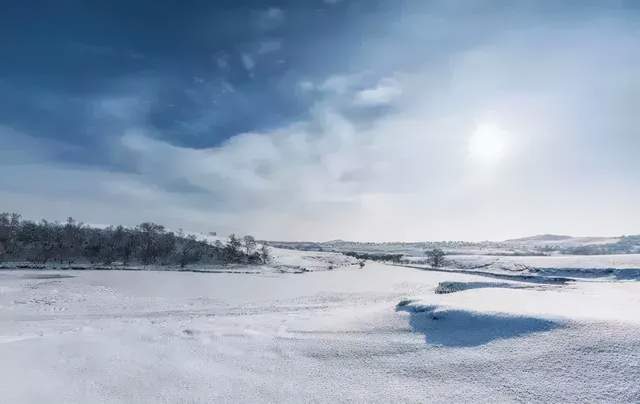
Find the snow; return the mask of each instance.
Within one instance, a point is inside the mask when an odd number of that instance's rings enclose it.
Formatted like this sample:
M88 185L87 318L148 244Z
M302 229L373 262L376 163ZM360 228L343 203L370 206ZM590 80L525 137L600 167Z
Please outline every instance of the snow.
M441 309L456 309L484 313L502 313L517 316L529 316L566 321L574 320L597 321L610 321L640 325L640 314L638 310L640 306L640 285L636 282L578 282L567 285L542 285L534 287L523 283L513 282L502 282L502 285L480 287L470 281L471 285L465 292L455 292L444 294L431 294L421 300L412 301L407 307L437 306Z
M640 376L640 283L636 281L580 280L563 285L490 279L479 275L432 271L369 263L362 269L321 253L293 253L278 251L280 265L302 265L321 270L301 274L273 272L269 267L251 274L154 271L0 271L0 396L5 403L68 402L496 402L532 401L541 402L639 402L640 388L636 382ZM452 288L451 293L435 294L436 289L444 284Z
M586 268L593 269L610 269L608 268L622 269L635 268L640 269L640 254L623 254L615 255L567 255L545 256L515 256L499 257L498 262L503 263L515 263L532 267L541 268L565 268L582 269Z
M577 237L567 236L551 235L547 234L517 239L513 239L504 241L505 244L512 244L510 245L525 247L529 249L552 246L567 247L576 247L590 245L600 245L613 244L620 241L622 237Z
M457 272L501 275L505 277L529 277L535 275L541 280L554 278L563 279L588 279L640 280L640 254L622 254L618 255L563 255L541 256L498 256L476 255L451 255L446 258L446 266L437 270ZM403 260L407 266L429 269L429 265L423 263L424 259L417 257L409 257Z
M339 253L325 252L303 251L270 247L269 249L272 257L272 265L278 268L308 271L331 270L358 264L358 260L352 257Z

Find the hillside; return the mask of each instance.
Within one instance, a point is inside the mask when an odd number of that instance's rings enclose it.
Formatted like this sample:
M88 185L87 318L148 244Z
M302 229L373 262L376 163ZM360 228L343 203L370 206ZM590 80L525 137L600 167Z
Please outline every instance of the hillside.
M423 256L425 250L436 248L443 249L447 254L508 255L553 255L560 254L583 255L632 254L640 252L640 235L611 237L577 237L547 234L501 241L486 241L478 242L456 241L416 242L357 242L337 240L325 242L282 242L278 241L268 242L272 246L299 250L368 253L377 254L401 254L407 256Z

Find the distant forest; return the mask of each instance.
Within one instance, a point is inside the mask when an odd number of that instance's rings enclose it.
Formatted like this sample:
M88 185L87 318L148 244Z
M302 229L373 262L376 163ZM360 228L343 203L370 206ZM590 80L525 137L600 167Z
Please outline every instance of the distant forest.
M170 265L184 267L191 264L262 264L270 262L269 248L264 245L259 246L252 236L238 237L232 234L225 243L218 241L211 243L180 231L174 233L158 224L147 222L131 228L122 226L102 228L90 227L69 217L66 222L62 223L43 220L38 222L23 220L18 213L0 213L0 262L27 262L42 265L53 262L61 264L86 264L111 266L148 265Z

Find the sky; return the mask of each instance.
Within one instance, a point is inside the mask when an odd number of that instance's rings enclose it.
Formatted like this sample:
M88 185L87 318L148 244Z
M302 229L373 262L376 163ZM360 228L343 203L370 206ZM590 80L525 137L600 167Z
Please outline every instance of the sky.
M403 0L189 1L7 1L3 2L0 28L0 211L15 211L30 219L64 220L69 215L86 223L132 225L151 220L173 229L248 234L271 240L322 240L342 239L366 241L495 240L545 233L580 235L640 234L640 5L634 1L454 1Z

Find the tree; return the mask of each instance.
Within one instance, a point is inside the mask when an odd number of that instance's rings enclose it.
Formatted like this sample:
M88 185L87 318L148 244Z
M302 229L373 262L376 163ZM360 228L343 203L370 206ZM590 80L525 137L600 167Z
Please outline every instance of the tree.
M250 235L245 235L243 239L244 239L244 243L245 251L247 255L251 255L256 247L256 242L254 237Z
M174 232L164 232L159 234L156 247L157 256L163 266L164 265L168 264L169 259L172 254L175 250L176 242L176 238Z
M149 222L146 222L139 225L137 229L139 236L140 249L139 254L140 262L145 265L151 264L156 262L160 255L160 237L165 231L164 226Z
M262 244L262 245L259 252L260 259L263 264L267 264L271 262L272 259L270 251L266 244Z
M242 242L234 235L236 234L231 234L224 248L224 256L226 262L239 262L242 254L241 249Z
M89 229L85 234L82 246L82 255L92 264L98 263L101 260L103 252L104 242L100 229Z
M110 265L121 256L121 249L127 235L124 228L121 226L115 229L111 226L101 232L100 241L101 246L99 254L100 260L104 265Z
M122 226L118 226L112 233L111 237L115 252L116 258L120 259L123 265L128 265L138 246L137 240L135 232Z
M20 227L20 215L16 213L0 213L0 259L14 255L18 247L18 242L17 238Z
M55 256L57 248L59 244L55 224L43 220L39 223L27 222L23 223L18 239L27 245L28 252L27 256L30 261L45 264Z
M427 250L426 254L428 258L428 261L431 266L435 268L440 267L444 264L445 253L442 249L436 248L433 249L428 251Z
M177 244L177 260L181 268L183 268L188 264L197 262L201 260L204 253L206 244L198 241L194 235L190 235L181 239Z
M82 238L82 228L83 224L75 221L72 217L68 217L67 221L61 230L59 247L58 252L58 258L61 263L65 259L69 265L70 264L81 255Z
M38 222L22 221L19 214L0 213L0 259L23 260L45 265L52 260L70 264L75 262L110 265L120 260L125 267L131 262L140 263L145 265L157 263L161 265L178 264L182 267L195 262L259 264L270 260L269 249L264 245L260 249L252 236L238 237L231 235L226 245L217 240L213 243L198 239L194 236L187 236L181 231L176 234L165 230L163 226L153 223L143 223L134 228L117 227L97 228L86 226L70 217L64 223L43 221Z

